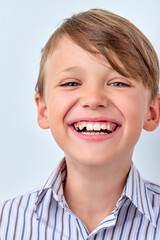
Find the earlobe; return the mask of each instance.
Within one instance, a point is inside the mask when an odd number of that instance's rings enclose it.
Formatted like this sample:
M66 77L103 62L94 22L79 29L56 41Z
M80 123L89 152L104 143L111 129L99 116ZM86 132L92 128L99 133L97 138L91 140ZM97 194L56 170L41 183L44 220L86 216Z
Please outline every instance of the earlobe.
M150 105L148 111L144 125L143 129L144 128L147 131L152 131L156 129L159 124L160 118L160 94L157 94L156 96Z
M36 92L35 96L35 100L37 107L37 112L38 116L37 119L39 126L43 129L48 129L49 127L48 114L46 105L38 92L37 94Z

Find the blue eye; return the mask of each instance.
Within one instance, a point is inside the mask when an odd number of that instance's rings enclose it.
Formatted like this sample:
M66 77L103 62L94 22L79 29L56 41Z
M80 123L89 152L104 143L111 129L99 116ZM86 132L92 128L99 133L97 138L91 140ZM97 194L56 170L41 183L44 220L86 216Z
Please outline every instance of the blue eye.
M130 85L126 83L120 82L114 82L110 84L110 86L123 87L130 87Z
M68 82L61 85L62 86L66 86L70 87L79 86L80 84L76 82Z

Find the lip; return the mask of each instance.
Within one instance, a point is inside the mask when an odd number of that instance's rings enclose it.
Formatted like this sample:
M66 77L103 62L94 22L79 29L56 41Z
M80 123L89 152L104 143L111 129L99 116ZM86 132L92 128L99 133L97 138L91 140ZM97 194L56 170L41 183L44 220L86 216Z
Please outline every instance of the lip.
M69 121L69 126L72 126L74 123L79 122L112 122L118 125L119 126L121 126L121 123L120 122L116 120L111 118L101 117L79 117L81 118L77 118L73 119L70 123Z
M120 130L121 126L119 124L115 131L109 134L99 135L85 135L75 130L76 129L72 126L74 125L71 125L69 126L73 134L77 137L87 141L103 141L109 139L110 139L115 136L118 132Z

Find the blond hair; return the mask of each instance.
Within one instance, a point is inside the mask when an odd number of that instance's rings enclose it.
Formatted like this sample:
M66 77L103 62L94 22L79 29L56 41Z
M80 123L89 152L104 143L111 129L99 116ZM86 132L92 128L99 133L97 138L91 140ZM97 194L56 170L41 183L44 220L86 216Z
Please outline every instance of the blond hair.
M55 49L62 36L66 36L73 40L79 46L93 54L101 53L117 72L126 77L130 77L143 82L144 86L148 87L151 91L151 100L158 93L159 79L159 62L155 50L149 41L140 30L127 20L117 15L105 10L99 9L91 9L91 10L74 15L70 18L66 19L62 24L52 35L42 50L42 55L38 79L35 90L38 91L43 98L45 78L45 64L48 57ZM123 64L119 64L120 61ZM119 61L115 60L118 58Z

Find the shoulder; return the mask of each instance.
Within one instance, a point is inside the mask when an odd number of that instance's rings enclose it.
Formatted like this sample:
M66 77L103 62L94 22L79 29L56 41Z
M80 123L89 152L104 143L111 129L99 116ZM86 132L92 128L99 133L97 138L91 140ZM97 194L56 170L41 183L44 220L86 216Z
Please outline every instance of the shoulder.
M3 234L2 237L5 234L7 234L8 228L11 228L11 226L15 226L19 223L23 222L27 215L27 218L31 218L34 212L35 203L37 198L38 192L39 194L40 189L37 189L37 190L30 192L24 195L19 196L15 198L8 200L0 204L0 233Z
M0 206L0 215L1 217L2 212L6 211L8 208L8 210L12 208L18 207L19 206L23 209L25 209L26 206L29 205L33 204L36 200L38 194L40 190L41 189L37 189L33 191L31 191L23 195L21 195L12 199L10 199L1 203Z

